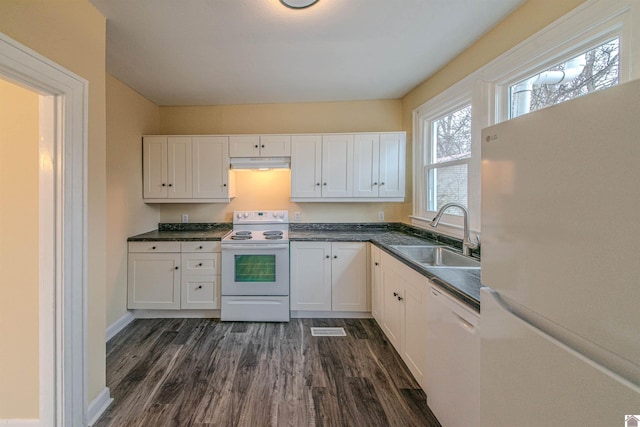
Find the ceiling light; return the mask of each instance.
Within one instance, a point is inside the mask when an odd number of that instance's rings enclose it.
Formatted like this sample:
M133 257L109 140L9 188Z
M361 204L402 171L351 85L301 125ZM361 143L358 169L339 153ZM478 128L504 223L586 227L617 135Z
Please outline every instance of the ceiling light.
M290 8L297 9L301 9L306 8L316 3L319 0L280 0L281 3L286 6Z

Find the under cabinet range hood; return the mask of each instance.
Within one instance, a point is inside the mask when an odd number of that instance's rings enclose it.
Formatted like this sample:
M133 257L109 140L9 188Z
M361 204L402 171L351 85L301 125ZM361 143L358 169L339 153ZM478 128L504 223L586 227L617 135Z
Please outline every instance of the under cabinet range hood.
M230 160L230 165L232 169L240 170L283 169L290 169L290 157L232 157Z

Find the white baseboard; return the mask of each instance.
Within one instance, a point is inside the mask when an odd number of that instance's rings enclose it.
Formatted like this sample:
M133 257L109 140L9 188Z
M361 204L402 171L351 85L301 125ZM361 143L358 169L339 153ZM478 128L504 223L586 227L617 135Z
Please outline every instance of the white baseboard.
M105 387L101 393L91 402L87 410L87 419L89 420L88 425L89 427L96 423L99 418L113 401L113 398L110 397L110 391L108 387Z
M169 310L147 310L141 309L139 310L133 310L135 318L147 319L160 318L220 318L220 310Z
M345 312L323 311L307 311L293 310L289 313L291 318L350 318L365 319L372 318L371 312Z
M0 427L40 427L40 419L0 419Z
M107 342L131 322L136 318L132 312L129 311L107 328L106 333L106 340Z

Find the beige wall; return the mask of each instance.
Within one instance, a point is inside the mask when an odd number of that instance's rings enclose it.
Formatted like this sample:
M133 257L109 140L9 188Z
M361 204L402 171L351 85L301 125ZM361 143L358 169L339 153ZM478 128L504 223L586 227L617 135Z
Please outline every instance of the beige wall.
M107 149L106 154L107 186L107 253L106 292L107 326L111 325L127 313L126 303L127 295L127 237L157 228L160 216L157 205L146 205L142 200L141 170L142 160L141 135L159 131L159 108L154 104L107 73L106 84Z
M92 401L105 388L105 328L106 232L105 109L105 38L106 20L87 0L1 0L0 5L0 31L60 65L87 79L89 83L88 176L88 272L88 322L87 326L88 348L88 402ZM5 384L0 384L0 390L5 390ZM27 319L20 317L21 323Z
M37 419L39 412L39 338L38 271L39 245L39 210L38 133L39 119L38 111L39 95L0 79L0 182L4 183L0 188L0 418Z
M178 107L161 107L161 133L172 134L231 134L254 133L309 133L383 131L393 131L402 130L402 112L400 100L374 100L370 101L278 104ZM199 204L161 205L161 222L179 222L183 213L188 213L192 222L230 221L233 210L264 209L283 209L301 212L303 222L378 222L377 211L384 211L386 221L407 221L401 214L402 203L292 203L289 199L290 192L289 171L240 171L236 173L237 196L230 204Z
M586 1L584 0L529 0L516 10L477 41L431 77L427 79L403 97L402 104L403 127L407 132L407 145L408 159L412 154L412 111L465 77L488 63ZM412 188L411 176L413 167L413 163L408 163L408 188ZM412 205L404 205L408 210L401 215L406 216L411 214Z

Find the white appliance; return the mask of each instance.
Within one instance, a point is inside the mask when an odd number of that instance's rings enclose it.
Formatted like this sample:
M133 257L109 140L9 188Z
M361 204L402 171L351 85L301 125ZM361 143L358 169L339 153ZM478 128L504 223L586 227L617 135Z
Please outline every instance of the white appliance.
M233 217L233 230L221 240L222 262L222 280L221 321L289 321L289 260L288 211L235 211Z
M425 391L427 395L429 407L443 426L477 426L480 412L480 347L479 314L435 286L430 284L430 294L428 300L426 330L428 356L425 362Z
M623 426L626 414L640 414L640 100L640 81L634 81L532 113L485 129L482 134L482 282L488 288L481 289L481 425L487 427L514 426Z

